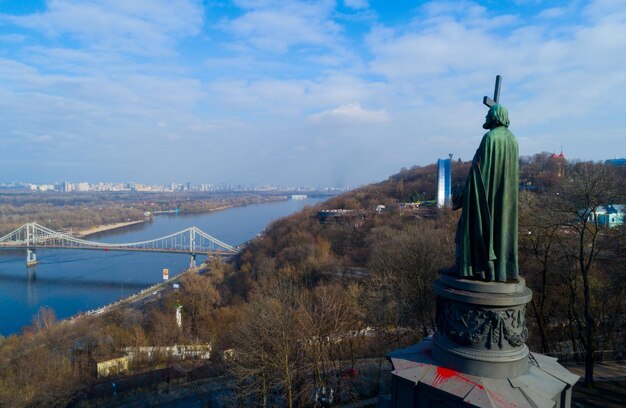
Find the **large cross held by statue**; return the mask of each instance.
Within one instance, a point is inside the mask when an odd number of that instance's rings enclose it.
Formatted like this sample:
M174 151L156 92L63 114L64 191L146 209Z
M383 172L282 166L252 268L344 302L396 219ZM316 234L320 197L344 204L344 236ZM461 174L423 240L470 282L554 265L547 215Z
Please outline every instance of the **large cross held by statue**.
M500 90L501 84L501 77L502 76L498 75L496 77L494 93L493 99L489 98L488 96L484 96L483 100L483 104L490 108L494 105L499 103Z

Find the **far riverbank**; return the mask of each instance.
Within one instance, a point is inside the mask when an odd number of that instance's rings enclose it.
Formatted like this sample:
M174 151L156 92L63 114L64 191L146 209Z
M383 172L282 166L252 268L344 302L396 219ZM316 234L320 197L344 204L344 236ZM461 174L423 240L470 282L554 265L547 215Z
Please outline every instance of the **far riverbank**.
M160 211L156 211L151 215L181 214L179 215L209 213L231 209L237 207L244 207L250 205L286 201L290 198L286 196L270 196L258 202L250 201L252 202L238 203L230 204L204 210L196 211L190 211L178 212L174 210ZM112 231L144 223L151 220L147 217L146 219L115 223L99 225L77 231L73 235L78 238L84 238L104 232Z
M79 231L73 235L79 238L83 238L106 231L110 231L130 226L144 223L148 221L147 219L142 219L144 220L139 220L109 224L100 225L92 227L88 229L79 230Z

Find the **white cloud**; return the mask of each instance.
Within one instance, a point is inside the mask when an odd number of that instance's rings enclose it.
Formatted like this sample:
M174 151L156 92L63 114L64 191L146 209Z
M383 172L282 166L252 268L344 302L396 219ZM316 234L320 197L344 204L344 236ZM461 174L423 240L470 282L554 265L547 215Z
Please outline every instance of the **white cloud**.
M545 9L539 13L538 17L543 18L549 19L562 17L568 13L567 9L563 7L555 7L551 8Z
M280 53L284 53L294 46L304 45L324 47L331 49L336 48L341 39L341 27L329 17L334 7L334 2L330 1L310 2L288 0L279 2L258 2L238 1L239 6L246 10L242 16L226 21L222 27L231 32L244 42L262 50Z
M361 124L386 122L390 120L389 114L384 110L369 110L365 109L358 103L351 103L349 104L341 105L334 109L314 114L309 116L309 120L316 122L323 122L327 121L332 122L349 122Z
M349 8L356 9L356 10L365 9L369 7L368 1L366 0L344 0L344 5Z
M593 20L601 20L623 21L626 16L626 0L595 0L586 4L586 6L583 11L583 14L587 17Z
M50 0L44 12L21 16L4 16L3 19L23 27L39 31L53 38L60 38L66 36L79 41L87 48L103 51L125 52L140 55L161 55L171 53L174 42L177 38L198 33L202 23L202 8L195 0L174 0L165 2L156 0L95 0L91 1L71 0Z
M23 42L26 38L26 36L19 34L3 34L5 35L0 35L0 42L9 43L19 43Z
M304 120L313 113L317 113L345 104L349 101L358 101L365 106L372 105L377 106L389 99L382 83L364 81L356 76L336 74L314 79L289 80L285 79L263 79L254 81L232 80L220 80L212 82L208 85L206 102L215 116L238 118L244 117L249 121L266 120L273 117L273 123L266 124L271 128L276 127L276 123L297 123Z

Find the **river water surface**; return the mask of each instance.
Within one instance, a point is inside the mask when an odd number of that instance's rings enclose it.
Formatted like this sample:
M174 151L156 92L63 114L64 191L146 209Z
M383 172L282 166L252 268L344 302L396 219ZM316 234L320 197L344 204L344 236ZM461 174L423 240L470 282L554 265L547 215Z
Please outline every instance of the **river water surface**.
M37 249L38 265L27 269L25 262L25 250L0 250L0 336L18 332L25 326L31 324L33 317L42 306L51 307L60 319L105 305L136 292L161 280L163 268L168 268L172 277L189 267L189 255L180 254L62 249ZM300 210L305 206L317 203L320 199L311 198L304 200L292 200L233 208L213 213L170 215L158 215L152 222L133 226L120 230L104 232L85 239L96 241L116 243L145 241L163 236L194 226L226 243L235 246L253 238L272 221ZM198 256L198 261L202 261L204 257Z

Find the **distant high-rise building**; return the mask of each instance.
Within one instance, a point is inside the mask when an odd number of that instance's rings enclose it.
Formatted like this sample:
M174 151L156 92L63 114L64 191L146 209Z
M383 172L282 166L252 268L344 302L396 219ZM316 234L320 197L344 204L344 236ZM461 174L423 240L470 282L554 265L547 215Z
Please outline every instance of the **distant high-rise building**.
M449 159L438 159L438 182L437 205L440 207L451 207L451 154Z

